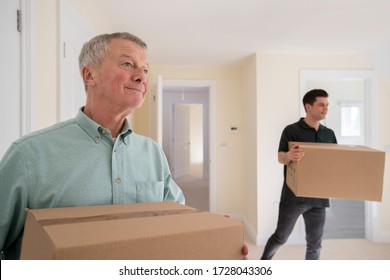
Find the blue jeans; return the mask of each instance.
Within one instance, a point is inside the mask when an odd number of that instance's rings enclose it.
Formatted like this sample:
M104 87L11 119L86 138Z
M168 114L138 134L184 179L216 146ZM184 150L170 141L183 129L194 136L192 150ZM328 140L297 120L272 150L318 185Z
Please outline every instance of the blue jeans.
M321 246L325 221L325 214L326 216L325 208L317 208L305 205L289 205L279 204L279 214L277 227L273 235L268 240L261 258L263 260L270 260L279 248L281 246L286 243L288 238L293 230L299 216L302 214L305 223L306 237L306 253L305 260L318 260L320 257Z

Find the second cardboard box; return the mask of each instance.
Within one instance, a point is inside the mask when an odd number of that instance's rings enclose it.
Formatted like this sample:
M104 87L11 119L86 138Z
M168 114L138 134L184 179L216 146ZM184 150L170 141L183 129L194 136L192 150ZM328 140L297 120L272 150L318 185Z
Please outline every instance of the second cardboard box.
M296 196L306 197L329 198L337 198L376 201L382 201L382 196L385 160L385 152L362 146L314 143L294 142L289 143L290 149L293 144L297 144L304 149L305 153L304 157L298 162L292 162L287 166L286 183Z

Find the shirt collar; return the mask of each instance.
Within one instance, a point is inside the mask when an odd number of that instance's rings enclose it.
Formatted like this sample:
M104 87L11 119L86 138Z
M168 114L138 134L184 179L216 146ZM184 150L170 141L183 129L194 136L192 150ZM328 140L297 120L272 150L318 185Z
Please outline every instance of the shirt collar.
M132 132L132 130L129 122L127 118L125 118L123 127L121 132L119 136L117 137L121 137L121 138L126 145L128 142L127 138Z
M76 116L76 121L93 140L97 143L99 142L101 138L103 133L101 132L105 131L109 131L109 130L103 127L90 118L86 115L84 114L83 109L84 108L81 108ZM132 130L129 123L127 119L125 119L123 127L121 133L117 136L125 143L127 143L126 137L128 137L132 132Z
M308 129L314 129L305 122L303 116L298 122L303 128ZM324 127L320 122L318 131L323 129Z

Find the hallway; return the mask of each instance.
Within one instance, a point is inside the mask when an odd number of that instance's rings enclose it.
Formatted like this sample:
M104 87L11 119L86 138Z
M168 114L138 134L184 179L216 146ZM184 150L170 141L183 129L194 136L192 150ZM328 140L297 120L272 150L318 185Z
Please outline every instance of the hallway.
M203 167L200 163L199 165L191 164L190 174L183 176L174 179L177 184L179 185L183 192L186 199L186 205L205 211L209 211L209 181L203 178L202 169Z

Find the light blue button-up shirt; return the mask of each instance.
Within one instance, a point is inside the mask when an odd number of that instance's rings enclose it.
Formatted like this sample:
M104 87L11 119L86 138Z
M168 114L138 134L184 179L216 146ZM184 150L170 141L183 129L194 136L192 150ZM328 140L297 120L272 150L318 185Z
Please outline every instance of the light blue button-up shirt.
M25 208L35 209L44 208L99 205L170 201L184 203L184 197L182 191L172 179L166 158L161 148L151 139L137 134L132 131L126 121L123 129L116 139L112 139L110 131L96 123L80 111L76 118L56 124L50 127L30 134L14 142L4 156L0 163L0 244L3 258L18 258L19 256L25 218Z

